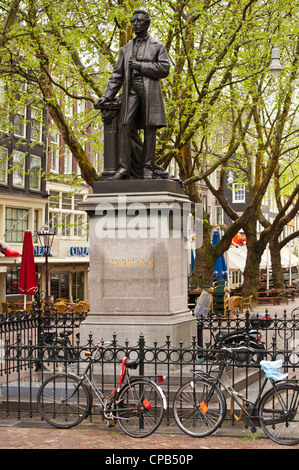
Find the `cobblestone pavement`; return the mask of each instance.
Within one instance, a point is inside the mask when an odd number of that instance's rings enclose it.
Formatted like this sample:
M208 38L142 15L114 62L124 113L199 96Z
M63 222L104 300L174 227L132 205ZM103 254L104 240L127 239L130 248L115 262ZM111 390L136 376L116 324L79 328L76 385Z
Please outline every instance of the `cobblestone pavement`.
M199 451L205 449L278 449L282 450L293 449L299 450L299 446L280 446L269 439L261 436L257 432L253 437L249 430L241 432L243 425L241 424L240 430L235 431L231 429L223 430L216 435L199 439L188 436L178 431L170 432L158 431L150 436L143 438L131 438L125 434L117 426L108 429L105 424L83 424L68 430L61 430L38 423L7 422L3 419L0 423L0 449L97 449L106 450L102 454L108 458L116 450L118 455L122 455L122 451L126 451L126 455L133 450L148 451L156 455L159 450L161 454L169 453L177 455L194 455Z

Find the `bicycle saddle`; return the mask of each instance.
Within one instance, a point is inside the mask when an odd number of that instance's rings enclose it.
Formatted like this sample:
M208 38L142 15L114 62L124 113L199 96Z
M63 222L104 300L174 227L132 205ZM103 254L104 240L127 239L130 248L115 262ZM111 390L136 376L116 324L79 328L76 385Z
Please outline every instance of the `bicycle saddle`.
M61 332L58 334L62 337L70 336L72 334L72 330L66 330L68 331Z
M233 329L228 331L226 330L220 330L215 336L216 339L219 340L224 340L230 337L235 336L240 337L240 340L245 335L247 330L245 329ZM251 329L247 332L252 335L256 333L258 331Z
M138 360L128 359L125 362L125 366L130 369L136 369L139 363L139 361Z
M235 335L243 336L246 331L245 329L237 329L233 330L233 329L228 331L226 330L220 330L215 336L217 340L220 339L222 340Z

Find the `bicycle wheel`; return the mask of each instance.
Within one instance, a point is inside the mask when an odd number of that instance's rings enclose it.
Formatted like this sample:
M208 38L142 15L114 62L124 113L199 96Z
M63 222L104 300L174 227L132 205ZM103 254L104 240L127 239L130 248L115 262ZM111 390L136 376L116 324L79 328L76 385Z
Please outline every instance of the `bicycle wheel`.
M65 357L64 350L64 345L62 341L58 339L50 343L46 343L44 344L43 353L43 357L46 362L63 362Z
M163 402L164 402L162 393L155 383L149 380L143 379L137 379L128 384L121 390L117 400L117 405L115 410L120 428L128 435L132 437L145 437L150 435L158 428L162 421L164 412Z
M89 389L78 377L68 374L55 374L46 380L39 389L37 397L38 408L42 418L49 424L58 428L70 428L76 426L86 418L90 414L92 399Z
M222 392L213 382L199 378L195 378L183 385L177 392L174 399L173 406L174 419L181 430L193 437L202 437L210 435L218 429L224 420L226 409L226 403Z
M259 415L262 428L268 437L279 444L286 445L294 445L299 444L299 417L298 413L299 397L299 387L293 384L281 384L268 391L262 398L259 409Z

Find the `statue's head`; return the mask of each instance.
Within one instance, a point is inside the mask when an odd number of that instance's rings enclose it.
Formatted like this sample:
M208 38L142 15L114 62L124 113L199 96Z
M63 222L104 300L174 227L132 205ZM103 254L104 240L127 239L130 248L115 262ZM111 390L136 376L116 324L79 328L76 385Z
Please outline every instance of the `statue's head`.
M130 21L133 26L134 31L137 35L142 33L148 30L150 23L151 19L149 14L144 10L135 10L133 14L132 18Z

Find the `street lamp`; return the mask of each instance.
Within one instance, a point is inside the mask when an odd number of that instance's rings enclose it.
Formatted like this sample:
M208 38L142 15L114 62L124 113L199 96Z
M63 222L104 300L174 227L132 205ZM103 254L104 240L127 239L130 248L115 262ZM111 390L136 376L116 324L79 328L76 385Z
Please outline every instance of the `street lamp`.
M283 67L280 62L280 49L274 46L271 51L271 56L272 60L270 65L268 69L270 71L274 78L278 78L278 77L283 69Z
M48 285L48 258L50 254L50 250L52 246L54 240L55 232L46 227L45 226L43 230L37 232L38 237L41 245L43 247L43 251L45 258L45 263L46 285L45 307L44 309L45 315L49 320L50 314L49 296Z

